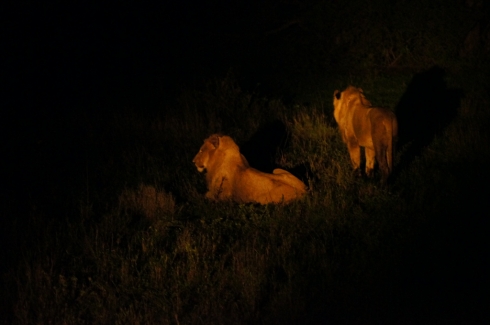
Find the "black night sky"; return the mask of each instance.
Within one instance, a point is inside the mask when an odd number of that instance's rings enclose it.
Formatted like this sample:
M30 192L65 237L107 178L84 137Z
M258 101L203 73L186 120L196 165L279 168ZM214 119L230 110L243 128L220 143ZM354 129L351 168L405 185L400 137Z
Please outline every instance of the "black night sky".
M33 187L32 192L37 192L47 183L56 182L56 178L66 179L63 175L79 168L75 163L82 155L81 146L87 131L80 122L80 118L103 123L107 117L123 108L131 107L137 110L158 111L186 85L193 85L207 78L223 75L229 67L225 61L229 51L226 38L236 20L230 20L229 9L217 3L179 3L156 2L135 5L131 2L60 2L42 3L16 3L6 6L2 32L2 130L6 156L12 157L4 163L9 167L4 171L5 184L9 184L6 196L17 196L27 188ZM46 168L34 166L33 162L41 162ZM223 21L231 26L222 27Z
M323 22L320 16L331 17L339 7L351 9L341 1L331 1L330 8L321 1L251 1L155 2L135 5L131 1L91 3L76 2L68 3L53 1L45 4L31 3L7 5L4 12L2 76L5 81L4 92L10 96L4 96L2 106L8 110L7 116L25 116L21 111L28 109L35 115L58 109L62 111L79 107L89 107L113 105L117 102L135 106L145 100L145 107L159 107L184 87L195 86L210 78L223 76L231 70L245 87L253 90L259 83L263 90L283 98L288 97L288 88L281 85L280 80L301 77L299 70L309 70L314 76L325 75L326 66L331 71L342 71L348 63L340 61L345 49L336 49L339 37L337 22L329 29L327 18ZM440 34L449 42L453 41L463 43L464 35L458 39L454 36ZM383 13L379 13L377 24L383 25ZM453 1L463 8L462 2ZM322 63L317 57L325 57ZM328 10L329 16L322 11Z

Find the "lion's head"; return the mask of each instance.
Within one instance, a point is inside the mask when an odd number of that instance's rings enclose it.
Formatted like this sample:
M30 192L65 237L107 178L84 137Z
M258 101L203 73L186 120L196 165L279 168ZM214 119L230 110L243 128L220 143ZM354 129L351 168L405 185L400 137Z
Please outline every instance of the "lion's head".
M352 86L348 86L344 91L335 90L333 95L334 117L338 124L343 123L343 120L350 109L355 106L370 107L371 103L367 99L364 94L363 89Z
M234 141L230 137L219 134L213 134L205 140L199 151L194 158L193 161L199 172L203 172L204 170L215 169L225 158L230 159L236 158L238 160L248 167L248 163L244 156L239 153L239 148Z
M217 148L218 148L220 139L220 135L214 134L205 140L199 151L194 158L193 161L199 172L203 172L208 166L210 160L212 160Z

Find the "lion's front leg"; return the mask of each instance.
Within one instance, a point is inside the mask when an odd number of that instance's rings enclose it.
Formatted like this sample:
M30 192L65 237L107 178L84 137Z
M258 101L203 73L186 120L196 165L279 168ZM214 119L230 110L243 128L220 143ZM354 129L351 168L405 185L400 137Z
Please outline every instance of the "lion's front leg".
M360 147L357 141L353 140L348 140L347 145L348 149L354 171L354 172L357 176L361 176L360 164L361 158L361 152Z
M208 191L207 193L206 191L205 197L210 200L213 201L215 201L219 200L219 195L217 195L212 191Z
M209 199L212 200L218 201L219 200L223 200L227 199L231 197L231 194L230 187L228 179L224 176L222 177L218 177L213 180L208 188L208 191L205 196Z

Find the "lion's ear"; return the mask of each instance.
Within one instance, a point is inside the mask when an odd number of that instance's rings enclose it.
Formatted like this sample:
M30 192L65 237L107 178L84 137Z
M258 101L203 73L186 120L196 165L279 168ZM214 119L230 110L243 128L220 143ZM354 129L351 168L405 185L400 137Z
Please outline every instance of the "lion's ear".
M216 148L220 147L219 146L220 139L219 135L214 135L212 136L211 136L209 140L212 145Z
M358 91L361 93L363 93L363 89L362 88L358 88Z
M341 94L339 90L335 90L334 92L334 96L338 101L340 98L340 96Z

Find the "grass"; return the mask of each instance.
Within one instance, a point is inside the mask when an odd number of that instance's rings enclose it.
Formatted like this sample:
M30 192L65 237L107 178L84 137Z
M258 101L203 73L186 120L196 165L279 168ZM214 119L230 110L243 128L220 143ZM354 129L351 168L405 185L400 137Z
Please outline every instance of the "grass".
M481 302L470 288L463 287L458 275L467 276L473 272L458 264L472 256L479 258L483 238L477 231L472 244L457 246L471 251L456 254L462 260L449 264L446 248L454 238L469 240L472 231L481 221L475 214L484 198L479 194L468 200L461 197L489 174L479 174L490 158L481 144L488 143L487 116L470 113L471 98L463 103L460 115L406 169L402 170L389 188L380 188L375 181L354 178L350 169L348 156L323 100L309 105L300 104L287 106L276 100L268 100L242 91L234 81L227 79L211 82L205 91L184 94L179 104L179 115L173 110L150 120L131 111L115 117L101 140L100 133L87 138L87 150L95 159L87 163L85 194L81 195L78 212L53 221L41 211L32 211L23 235L19 240L19 263L5 274L6 302L12 311L6 321L18 324L44 323L61 324L151 323L172 324L294 324L341 323L452 322L455 316L470 321L481 315ZM302 175L311 189L305 199L283 206L207 202L204 198L205 183L190 161L205 136L218 131L233 135L239 144L245 143L260 127L277 118L287 127L287 140L275 156L276 165L289 169L304 166ZM400 89L384 93L383 101L394 106L400 93ZM479 263L470 259L469 268ZM470 226L461 217L471 218ZM455 267L459 273L445 267Z

